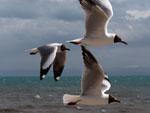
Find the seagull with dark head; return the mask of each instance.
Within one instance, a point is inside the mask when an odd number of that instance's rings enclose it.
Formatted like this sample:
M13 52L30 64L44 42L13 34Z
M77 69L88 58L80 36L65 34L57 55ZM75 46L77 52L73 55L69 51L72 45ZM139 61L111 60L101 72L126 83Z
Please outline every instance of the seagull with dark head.
M85 13L85 34L83 38L79 38L74 40L68 41L66 41L77 45L83 45L98 46L109 45L115 43L119 43L119 42L124 44L127 45L127 42L123 41L120 37L120 36L114 33L108 33L107 26L108 28L108 24L111 19L113 15L113 11L112 6L109 0L79 0L80 3Z
M40 72L40 80L44 79L48 72L51 66L53 65L54 80L57 81L59 80L61 75L64 68L64 67L66 60L66 51L69 50L64 44L58 43L52 43L50 44L44 45L37 48L34 48L30 50L30 52L31 50L30 55L34 55L38 53L39 53L41 57Z
M111 85L109 81L108 77L104 71L102 67L98 62L91 52L88 50L83 46L82 47L82 54L84 62L84 69L81 84L81 93L80 95L76 95L64 94L63 99L64 106L65 105L93 105L98 106L105 105L116 102L119 103L121 102L115 97L110 94L105 93L110 89Z

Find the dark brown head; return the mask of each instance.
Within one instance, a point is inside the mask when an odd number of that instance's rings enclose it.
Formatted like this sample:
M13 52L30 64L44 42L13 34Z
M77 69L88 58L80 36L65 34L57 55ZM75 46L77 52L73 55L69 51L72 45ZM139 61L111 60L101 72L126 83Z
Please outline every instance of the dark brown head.
M111 103L117 102L115 103L120 103L120 100L119 100L111 95L109 95L109 99L108 101L109 105Z
M60 48L61 48L62 51L66 51L66 50L70 51L70 49L66 47L66 46L62 44Z
M91 4L92 5L96 6L96 3L91 0L84 0L87 2ZM81 4L82 1L83 0L79 0Z
M114 39L114 43L119 43L119 42L124 44L127 45L128 45L128 43L124 41L122 41L122 39L117 35L115 35Z

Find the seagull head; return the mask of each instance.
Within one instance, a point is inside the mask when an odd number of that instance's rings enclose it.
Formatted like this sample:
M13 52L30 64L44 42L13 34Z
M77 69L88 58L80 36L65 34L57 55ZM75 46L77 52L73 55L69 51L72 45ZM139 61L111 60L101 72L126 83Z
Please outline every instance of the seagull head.
M66 51L66 50L70 51L69 47L68 49L63 43L60 47L62 51Z
M108 103L110 104L111 103L115 103L113 102L120 103L121 103L120 100L119 100L115 97L111 95L109 95Z
M124 41L117 35L115 35L114 39L114 43L119 43L119 42L124 44L127 45L128 45L128 43Z

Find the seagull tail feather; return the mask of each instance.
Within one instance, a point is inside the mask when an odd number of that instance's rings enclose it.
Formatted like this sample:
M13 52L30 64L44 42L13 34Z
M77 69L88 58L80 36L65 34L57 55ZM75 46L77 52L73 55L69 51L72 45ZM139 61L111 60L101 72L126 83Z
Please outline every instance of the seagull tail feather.
M34 48L30 50L30 55L34 55L38 53L39 52L37 48Z
M83 38L81 38L77 39L68 41L65 41L76 45L81 45L82 41L81 43L82 39Z
M78 95L76 95L64 94L63 99L63 104L66 105L76 105L80 100L80 96Z

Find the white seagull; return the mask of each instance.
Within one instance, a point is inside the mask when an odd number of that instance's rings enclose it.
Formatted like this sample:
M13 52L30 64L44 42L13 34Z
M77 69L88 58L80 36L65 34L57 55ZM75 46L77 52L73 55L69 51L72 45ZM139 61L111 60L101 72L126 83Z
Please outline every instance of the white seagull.
M84 38L74 39L76 40L66 41L68 42L79 45L83 45L98 46L107 45L115 43L120 42L127 45L127 43L120 38L117 34L112 33L108 33L107 28L109 22L113 15L113 10L111 4L109 0L79 0L82 7L85 12L86 16L85 25L86 32L84 36Z
M53 64L53 70L54 76L54 80L57 81L59 80L62 72L63 71L66 60L66 50L71 50L67 48L66 47L66 46L60 43L53 43L49 44L43 46L39 46L41 47L31 49L30 55L34 55L38 53L39 53L41 57L40 72L40 80L44 79L46 74L47 74L52 64Z
M109 104L113 102L117 102L120 103L120 101L114 97L109 94L106 94L106 90L107 91L110 89L111 85L109 81L108 77L104 72L101 65L99 64L98 63L95 57L83 46L82 47L82 52L84 63L84 70L82 79L81 84L81 93L80 95L76 95L64 94L63 99L64 106L65 105L95 105L97 106Z

